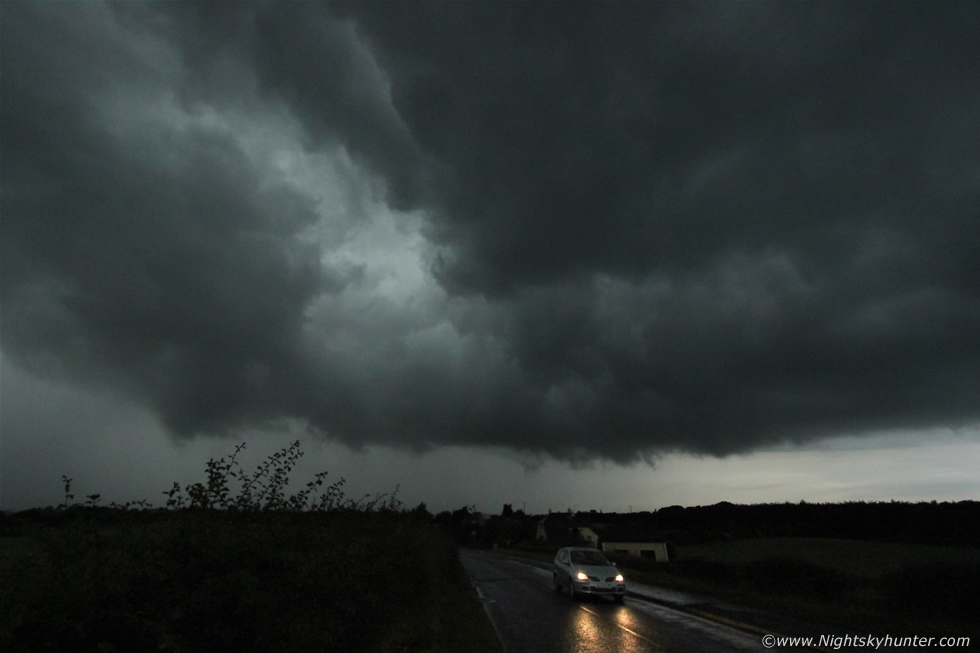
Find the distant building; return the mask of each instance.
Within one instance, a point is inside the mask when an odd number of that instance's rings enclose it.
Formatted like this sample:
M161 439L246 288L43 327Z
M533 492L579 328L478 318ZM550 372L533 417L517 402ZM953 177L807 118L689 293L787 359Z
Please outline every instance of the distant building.
M578 526L577 529L580 537L586 542L594 547L599 548L599 541L600 537L598 531L599 526L585 525L583 526Z
M579 540L585 545L592 546L609 554L629 555L653 559L657 561L666 561L670 559L669 544L663 533L654 527L642 524L613 524L582 521L581 516L577 518L565 513L550 513L540 519L537 525L536 540L558 543Z
M653 559L664 562L669 561L668 544L666 537L657 529L643 525L615 524L602 530L600 541L602 551L611 554L622 554Z

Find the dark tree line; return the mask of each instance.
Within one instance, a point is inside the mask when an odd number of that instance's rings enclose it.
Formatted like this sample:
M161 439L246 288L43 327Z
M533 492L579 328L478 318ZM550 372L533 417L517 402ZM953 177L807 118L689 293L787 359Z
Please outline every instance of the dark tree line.
M980 543L980 501L942 502L856 502L806 503L734 504L727 502L706 506L668 506L655 511L624 513L579 512L569 516L570 525L636 525L659 530L667 541L679 544L708 542L734 538L781 537L821 537L939 545L976 546ZM468 506L430 516L422 504L419 517L429 518L450 532L458 543L466 546L505 547L534 544L541 515L528 515L506 503L500 515L485 515Z
M742 505L723 502L714 505L690 507L672 506L663 508L650 515L651 522L663 530L694 541L706 541L724 538L779 537L825 537L911 543L976 546L980 539L980 501L944 502L871 502L857 501L837 503L784 503Z

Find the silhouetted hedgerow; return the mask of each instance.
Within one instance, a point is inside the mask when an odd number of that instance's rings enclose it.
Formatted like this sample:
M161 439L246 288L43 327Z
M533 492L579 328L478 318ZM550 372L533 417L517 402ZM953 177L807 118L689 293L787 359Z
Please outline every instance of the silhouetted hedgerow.
M466 592L453 542L439 529L402 508L392 492L352 501L342 493L343 480L326 486L323 473L297 492L288 492L288 475L302 453L297 442L273 455L253 473L245 473L236 460L242 444L230 458L208 461L205 481L167 491L167 508L139 510L97 507L97 495L84 505L72 504L71 479L64 477L65 501L58 509L33 511L5 520L4 558L0 557L0 651L101 651L206 653L217 651L354 651L397 646L429 650L440 619L431 613L454 591Z

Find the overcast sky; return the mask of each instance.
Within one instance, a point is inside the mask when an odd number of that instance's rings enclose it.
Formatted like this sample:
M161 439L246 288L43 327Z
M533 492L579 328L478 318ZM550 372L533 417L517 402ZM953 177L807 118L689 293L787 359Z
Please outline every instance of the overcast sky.
M980 111L978 3L190 3L4 2L2 25L0 337L0 505L11 509L59 502L60 474L74 477L78 493L99 492L112 500L151 499L174 481L199 480L205 461L246 440L255 460L296 438L305 444L304 471L327 469L360 493L401 489L403 500L440 509L472 504L495 513L504 501L529 509L649 509L677 503L980 498Z

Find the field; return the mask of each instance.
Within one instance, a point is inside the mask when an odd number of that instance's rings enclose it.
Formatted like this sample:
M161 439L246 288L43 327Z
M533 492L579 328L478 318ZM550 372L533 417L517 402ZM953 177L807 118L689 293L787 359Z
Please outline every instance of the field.
M827 568L854 579L878 580L911 568L943 563L960 566L980 565L980 549L826 538L787 538L747 539L700 545L688 545L681 548L683 559L699 559L737 565L745 565L772 558L790 559Z
M864 631L896 634L977 635L976 610L980 603L980 553L979 549L824 538L757 538L696 545L679 545L675 562L661 563L618 557L619 565L633 572L629 576L637 581L723 597L735 602L762 607L811 620Z

